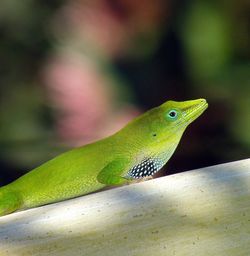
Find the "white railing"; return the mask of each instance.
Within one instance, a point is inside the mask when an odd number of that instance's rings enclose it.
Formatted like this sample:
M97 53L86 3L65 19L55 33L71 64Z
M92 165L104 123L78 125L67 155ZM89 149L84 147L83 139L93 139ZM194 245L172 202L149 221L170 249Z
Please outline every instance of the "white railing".
M120 255L165 256L172 255L227 256L250 255L250 159L244 160L181 173L93 194L74 199L5 216L0 218L0 255L8 256L45 255L62 256L67 255L71 256Z

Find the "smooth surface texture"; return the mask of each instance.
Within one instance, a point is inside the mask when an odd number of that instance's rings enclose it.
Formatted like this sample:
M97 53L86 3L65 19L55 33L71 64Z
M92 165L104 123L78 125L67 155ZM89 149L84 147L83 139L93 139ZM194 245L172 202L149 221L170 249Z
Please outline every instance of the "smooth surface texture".
M63 202L12 214L0 218L0 255L8 255L12 256L21 255L102 255L186 255L218 255L223 256L250 255L250 159L186 172L157 179L93 194Z

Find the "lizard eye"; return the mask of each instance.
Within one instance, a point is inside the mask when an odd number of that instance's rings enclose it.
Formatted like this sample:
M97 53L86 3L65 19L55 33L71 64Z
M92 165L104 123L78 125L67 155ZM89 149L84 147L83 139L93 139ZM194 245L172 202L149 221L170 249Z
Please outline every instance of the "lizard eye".
M167 115L169 119L174 120L177 118L178 114L179 113L175 110L170 110Z

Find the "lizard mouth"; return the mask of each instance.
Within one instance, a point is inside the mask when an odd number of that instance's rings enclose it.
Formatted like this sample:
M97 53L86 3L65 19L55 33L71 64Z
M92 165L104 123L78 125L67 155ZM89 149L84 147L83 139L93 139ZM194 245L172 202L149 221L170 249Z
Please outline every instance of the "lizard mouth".
M207 109L208 105L208 104L205 99L199 99L201 100L197 100L197 103L193 105L186 109L185 113L184 111L184 116L185 122L189 123L188 124L192 122L196 119Z

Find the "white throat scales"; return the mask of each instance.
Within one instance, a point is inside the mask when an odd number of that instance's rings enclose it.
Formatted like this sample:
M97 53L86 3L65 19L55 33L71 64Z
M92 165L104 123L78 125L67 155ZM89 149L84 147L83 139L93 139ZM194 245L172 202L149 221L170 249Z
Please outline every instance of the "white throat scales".
M164 164L165 163L158 158L146 158L140 163L131 168L128 173L127 176L131 178L138 179L145 177L151 176L161 169Z
M174 152L176 148L178 143L173 143L168 149L163 151L162 153L157 156L153 156L145 158L138 164L137 164L131 168L128 172L126 176L130 178L137 179L138 179L154 175L156 173L165 165Z

